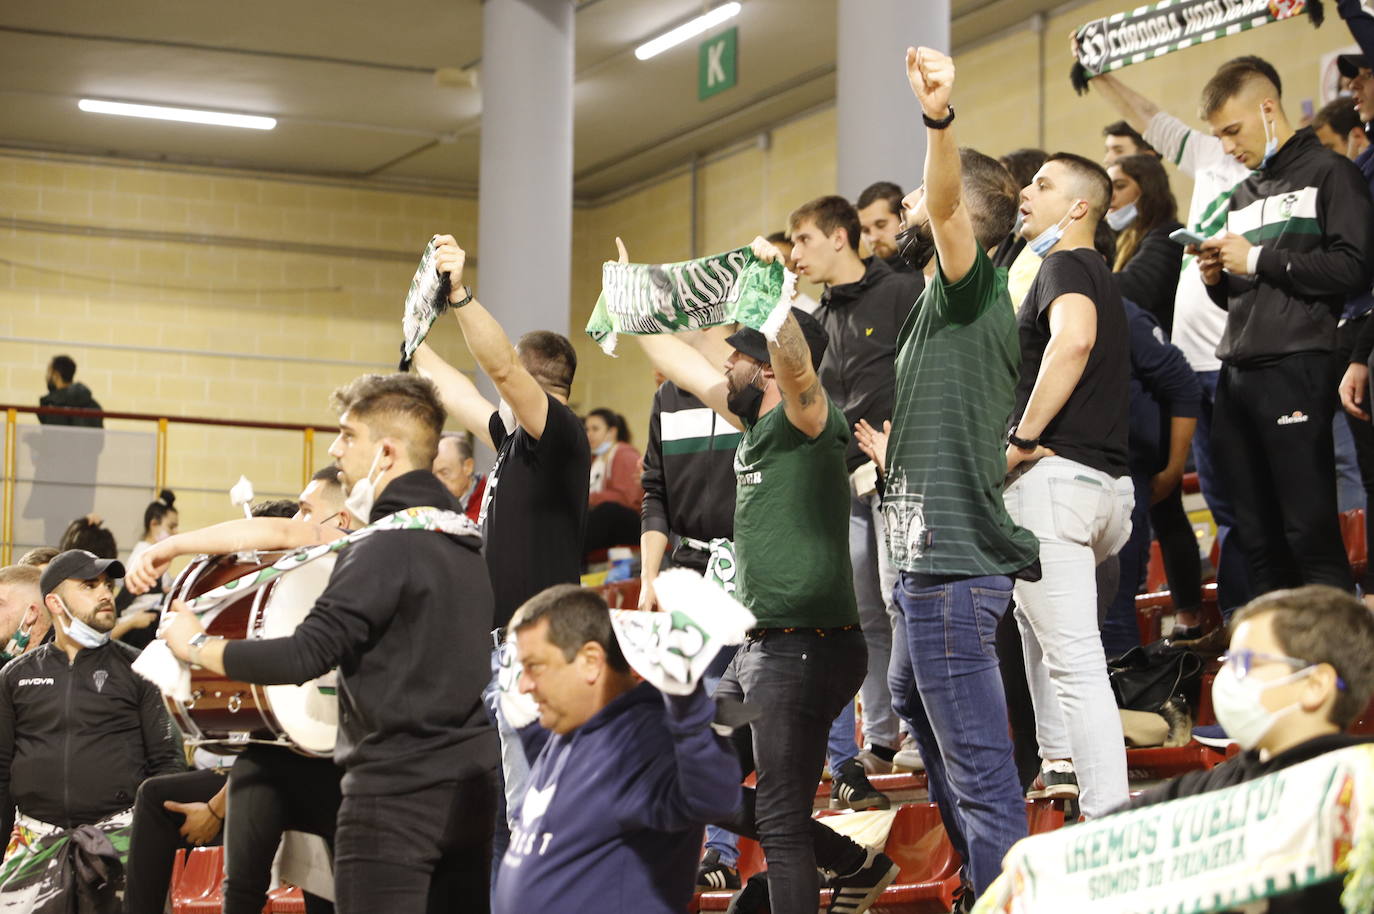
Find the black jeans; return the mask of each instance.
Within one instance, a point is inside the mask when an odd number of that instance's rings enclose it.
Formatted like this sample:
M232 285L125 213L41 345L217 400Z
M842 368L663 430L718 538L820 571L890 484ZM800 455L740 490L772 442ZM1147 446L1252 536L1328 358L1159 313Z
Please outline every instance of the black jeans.
M186 817L163 807L166 801L181 803L206 803L224 786L226 774L212 770L194 770L149 778L139 787L135 801L126 871L125 910L131 914L162 914L167 896L176 850L191 847L179 833Z
M1169 495L1148 509L1149 523L1159 543L1171 596L1177 609L1187 611L1200 611L1202 599L1201 561L1196 534L1184 508L1182 498L1183 494L1181 484Z
M407 794L384 796L346 795L340 807L335 849L336 903L340 914L452 914L486 914L490 907L489 888L491 844L496 809L497 779L494 770L466 780L445 783Z
M811 819L814 796L822 770L831 723L846 703L852 701L867 671L867 650L862 631L804 629L792 632L773 630L740 646L714 695L747 701L763 712L750 726L735 731L734 739L744 774L757 771L757 788L744 790L744 803L734 818L713 823L760 842L767 860L770 903L773 914L815 914L818 896L818 866L839 874L850 874L863 865L867 852L853 841Z
M1369 558L1374 559L1374 427L1369 420L1357 418L1344 411L1342 407L1337 406L1338 411L1343 415L1354 440L1357 462L1366 498L1366 553ZM1353 348L1358 337L1372 318L1369 314L1345 322L1338 330L1334 369L1339 379L1348 367ZM1363 579L1359 582L1366 593L1374 593L1374 560L1367 563ZM1367 412L1370 400L1366 391L1365 408Z
M1331 428L1334 406L1331 392L1335 386L1331 353L1314 352L1289 355L1273 363L1255 367L1223 363L1213 411L1212 442L1216 462L1227 476L1255 595L1305 584L1326 584L1353 592L1353 582L1339 526L1336 492L1334 447Z
M340 771L331 760L306 757L286 749L267 746L251 746L239 756L229 774L228 813L225 827L226 873L223 885L224 914L258 914L263 910L270 881L272 863L285 829L318 834L332 845L340 801ZM334 910L331 902L306 893L306 910L312 914L327 914Z

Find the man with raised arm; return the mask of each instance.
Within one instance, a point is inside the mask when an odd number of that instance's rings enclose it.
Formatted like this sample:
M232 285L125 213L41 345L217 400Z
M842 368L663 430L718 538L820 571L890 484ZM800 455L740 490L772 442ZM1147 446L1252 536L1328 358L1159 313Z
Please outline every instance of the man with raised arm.
M815 319L794 307L772 342L754 329L742 328L727 339L733 350L723 372L685 342L666 335L640 337L657 369L744 432L736 454L735 548L737 597L758 619L718 687L716 695L755 703L765 713L735 736L743 771L757 771L757 788L746 790L741 813L719 825L760 841L768 862L767 886L773 914L810 914L817 909L818 866L836 875L831 910L854 914L866 910L896 876L899 867L883 854L869 851L811 819L812 802L821 772L831 722L858 689L868 662L852 586L847 544L849 497L845 453L850 438L843 412L830 402L816 374L828 337ZM754 240L754 252L764 260L780 259L776 248L761 238Z
M883 508L891 555L900 573L894 599L904 616L906 640L891 682L895 709L911 726L926 765L931 792L976 893L983 893L1000 871L1002 856L1028 829L1007 726L1006 700L996 658L995 631L1012 598L1013 577L1038 578L1037 537L1012 522L1001 495L1005 470L1005 432L1013 407L1021 357L1005 272L994 267L986 252L1008 236L1015 219L1018 188L1006 169L989 156L956 146L950 98L955 76L954 61L937 50L907 49L907 74L928 131L924 185L904 199L905 223L918 239L911 247L935 254L929 264L925 290L898 336L895 406L885 456L866 422L858 427L859 442L884 471Z

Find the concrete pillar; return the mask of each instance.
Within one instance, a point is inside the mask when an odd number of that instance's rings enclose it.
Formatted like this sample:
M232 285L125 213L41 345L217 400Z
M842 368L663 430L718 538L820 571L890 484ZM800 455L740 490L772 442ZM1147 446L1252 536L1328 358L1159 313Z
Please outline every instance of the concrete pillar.
M837 192L853 201L873 181L893 180L908 191L921 183L925 149L920 110L906 80L903 60L906 47L929 46L949 54L950 0L838 0L837 66Z
M544 329L569 335L572 207L574 8L573 0L487 0L483 5L483 42L481 72L482 110L480 154L478 275L481 301L503 325L513 342L527 331Z

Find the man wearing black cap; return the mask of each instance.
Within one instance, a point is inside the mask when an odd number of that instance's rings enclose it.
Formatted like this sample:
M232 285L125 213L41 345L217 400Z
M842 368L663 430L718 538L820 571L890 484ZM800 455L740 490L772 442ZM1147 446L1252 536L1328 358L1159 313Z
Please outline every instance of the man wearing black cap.
M97 910L114 910L113 887L121 879L132 805L139 785L146 777L185 770L181 749L158 689L131 670L137 651L109 638L116 619L111 581L125 575L120 562L73 549L56 556L39 579L45 607L53 619L54 640L16 658L0 672L0 835L19 824L0 872L0 910L65 911L74 891L96 892ZM96 866L111 878L105 890L78 885L79 874L92 872L74 861ZM72 865L48 866L54 854ZM75 847L75 856L66 857L69 840Z
M716 695L751 702L764 712L751 726L734 731L743 770L757 772L757 788L744 790L744 804L735 818L717 824L761 842L768 864L767 888L772 912L783 914L816 911L819 866L835 874L833 910L857 913L867 909L896 875L899 868L885 855L869 851L811 819L815 786L820 778L830 723L856 692L867 667L867 655L852 586L848 546L849 490L844 456L850 437L844 414L827 398L816 373L828 336L814 318L793 307L773 342L747 327L727 338L734 351L725 364L724 377L687 344L670 336L640 337L657 369L745 432L736 452L735 548L737 597L758 620L718 686ZM776 248L760 237L753 244L756 255L768 262L781 257Z

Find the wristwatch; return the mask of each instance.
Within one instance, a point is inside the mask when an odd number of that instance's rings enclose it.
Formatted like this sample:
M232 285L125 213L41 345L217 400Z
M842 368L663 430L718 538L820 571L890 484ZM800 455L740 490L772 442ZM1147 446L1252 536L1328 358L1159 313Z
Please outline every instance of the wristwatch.
M187 642L188 648L188 658L191 666L199 668L198 657L200 648L212 637L207 632L201 631L191 637Z
M465 306L473 300L473 295L469 286L466 285L462 286L464 297L457 302L450 304L450 308L455 310Z
M1028 451L1034 451L1040 444L1040 438L1030 439L1024 439L1016 436L1015 429L1008 433L1007 439L1010 444L1021 450Z

